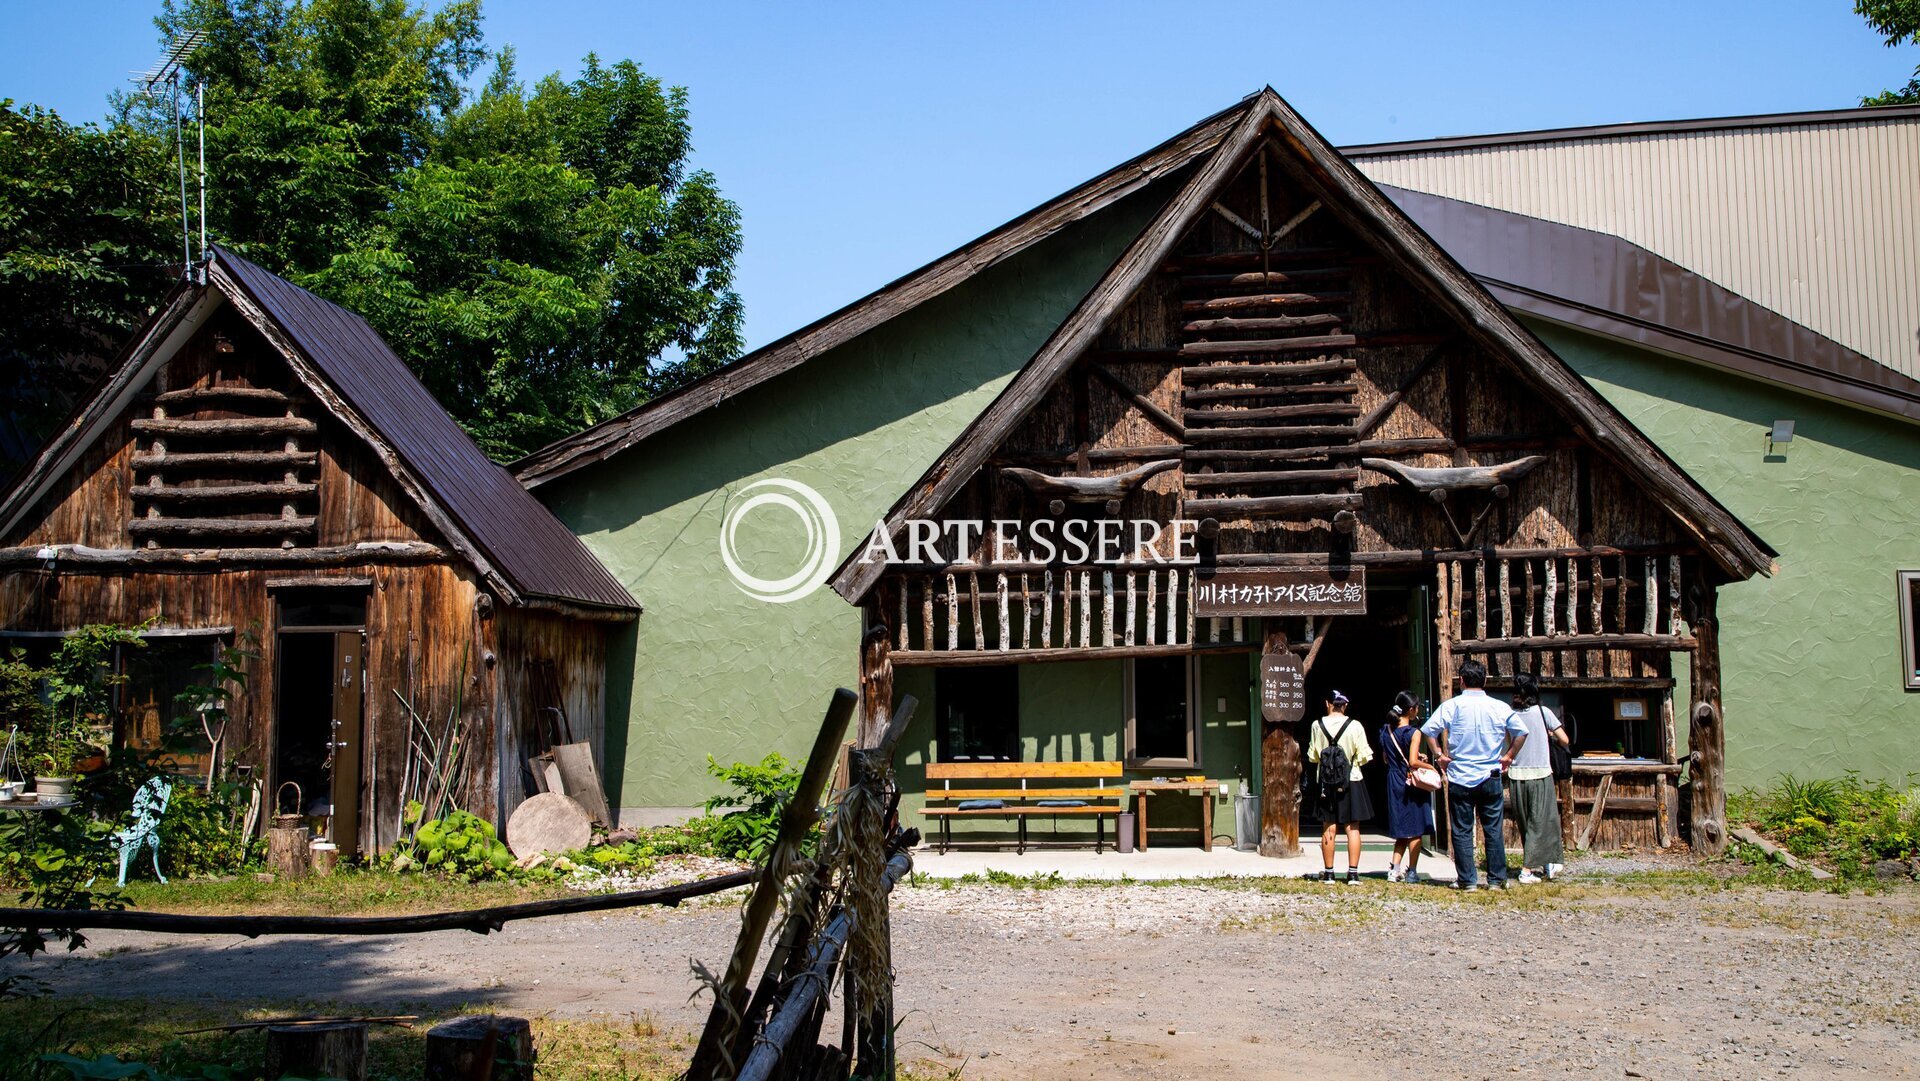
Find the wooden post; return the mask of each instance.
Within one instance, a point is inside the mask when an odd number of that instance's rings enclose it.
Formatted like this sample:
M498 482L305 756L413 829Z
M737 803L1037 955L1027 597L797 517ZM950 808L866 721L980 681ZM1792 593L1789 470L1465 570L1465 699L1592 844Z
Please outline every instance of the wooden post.
M1600 634L1605 632L1603 620L1603 610L1604 594L1603 581L1604 575L1602 558L1597 555L1591 557L1590 570L1590 590L1589 603L1591 627L1591 633Z
M896 644L897 648L905 650L910 648L909 633L909 613L908 602L909 580L903 577L898 582L898 611L896 627L897 640Z
M367 1074L367 1024L342 1022L329 1024L272 1026L267 1029L265 1079L275 1081L283 1077L339 1079L343 1081L365 1081Z
M1083 649L1092 646L1091 626L1090 572L1083 570L1079 574L1078 611L1079 633L1079 644Z
M947 640L947 650L952 651L958 650L958 636L960 623L957 584L955 575L949 572L945 577L946 590Z
M1695 852L1716 857L1724 852L1727 842L1724 769L1725 737L1721 698L1721 677L1718 645L1717 590L1700 572L1693 629L1696 645L1692 653L1690 727L1690 841Z
M875 879L866 883L849 883L843 903L853 920L853 933L847 938L843 985L847 992L843 1007L854 1014L856 1037L840 1050L856 1054L862 1077L891 1080L895 1074L893 971L887 873L885 861L887 802L883 794L893 787L893 761L897 745L916 710L917 700L907 695L888 724L851 754L852 781L866 798L851 803L842 811L863 816L851 834L855 841L873 846ZM863 864L859 858L851 858L845 873L850 879Z
M1263 726L1260 856L1290 857L1299 854L1301 785L1303 768L1301 747L1293 724L1260 722ZM1288 649L1288 639L1277 618L1266 621L1263 655Z
M971 571L968 576L969 584L969 604L973 637L973 650L983 650L988 648L981 608L979 574Z
M1010 613L1008 576L1002 572L997 575L998 650L1003 651L1010 649Z
M931 651L939 648L934 629L934 607L935 579L931 576L923 576L922 581L921 616L922 634L922 648Z
M860 679L861 695L861 709L858 727L858 738L863 744L878 737L890 717L893 707L893 669L891 663L887 629L884 624L874 623L862 639Z
M1484 556L1475 563L1475 616L1476 636L1484 641L1488 635L1488 583L1487 579L1488 561Z
M1053 623L1053 573L1050 568L1043 573L1042 582L1043 603L1042 607L1039 646L1043 648L1053 647L1052 627ZM1062 601L1064 607L1065 597L1063 592ZM1063 608L1063 627L1065 618Z
M1102 646L1110 648L1116 644L1115 633L1115 602L1113 574L1111 570L1102 570Z
M427 1033L424 1069L425 1081L533 1081L535 1052L529 1021L524 1018L492 1015L476 1015L454 1019L435 1026Z
M817 819L820 799L837 760L840 744L858 697L844 688L834 693L797 787L782 813L772 851L757 869L751 894L742 909L741 928L686 1077L693 1081L732 1077L721 1051L733 1045L748 1003L747 982L783 887L782 869L770 854L783 851L796 852Z
M1021 617L1020 648L1025 649L1032 647L1033 620L1032 609L1032 596L1028 573L1022 572L1019 577L1021 601Z

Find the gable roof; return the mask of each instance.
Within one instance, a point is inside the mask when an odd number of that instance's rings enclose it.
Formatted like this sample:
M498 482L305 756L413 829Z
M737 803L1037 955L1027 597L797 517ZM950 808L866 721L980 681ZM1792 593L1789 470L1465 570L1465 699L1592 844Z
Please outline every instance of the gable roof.
M331 413L366 442L454 548L507 603L588 608L622 616L639 610L636 602L582 543L503 468L487 458L364 319L224 249L214 248L205 286L180 288L130 344L96 394L40 455L0 507L0 531L10 530L220 303L231 303L279 351L294 373Z
M1504 358L1538 390L1567 409L1577 433L1603 451L1648 490L1729 574L1742 578L1769 570L1774 552L1520 324L1462 268L1269 87L1254 97L1224 140L1024 368L892 508L884 521L896 534L908 519L930 515L946 503L974 472L1164 260L1249 153L1269 139L1292 158L1332 213L1407 274L1408 281L1492 354ZM830 579L836 591L857 604L885 570L880 564L855 562L851 554Z
M1870 410L1920 422L1920 382L1643 247L1616 236L1472 203L1383 184L1378 187L1510 309L1614 337Z
M1382 190L1502 301L1515 309L1883 413L1920 420L1920 384L1747 298L1629 242L1604 234L1467 203L1449 207L1414 193L1382 186ZM1255 93L1155 147L841 309L688 385L513 462L514 473L531 488L613 456L691 416L819 355L939 295L975 274L1211 153L1263 96ZM1649 131L1715 130L1817 120L1879 120L1912 110L1880 108L1518 133L1484 139L1558 139ZM1403 149L1406 144L1345 148L1343 154ZM1654 297L1641 295L1651 281Z

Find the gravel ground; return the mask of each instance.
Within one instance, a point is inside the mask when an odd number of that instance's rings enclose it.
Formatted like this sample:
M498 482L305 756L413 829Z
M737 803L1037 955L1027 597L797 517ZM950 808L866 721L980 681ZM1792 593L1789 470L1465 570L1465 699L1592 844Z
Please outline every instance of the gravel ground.
M894 925L903 1057L933 1076L1000 1079L1104 1076L1129 1078L1422 1077L1901 1077L1920 1069L1920 889L1865 896L1607 884L1602 874L1645 869L1606 859L1569 884L1463 897L1431 887L1174 886L1009 887L921 885L899 891ZM61 993L433 1006L476 1002L567 1015L647 1013L665 1025L697 1026L705 1001L692 1001L688 960L723 961L736 927L737 897L660 910L530 921L483 939L461 932L399 938L240 940L97 932L90 951L32 962L30 969Z

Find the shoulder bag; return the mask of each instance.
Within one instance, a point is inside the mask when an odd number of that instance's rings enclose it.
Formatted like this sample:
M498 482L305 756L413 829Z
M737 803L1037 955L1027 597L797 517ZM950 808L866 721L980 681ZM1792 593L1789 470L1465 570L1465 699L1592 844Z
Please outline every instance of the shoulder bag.
M1385 741L1393 747L1405 770L1407 786L1425 792L1439 791L1444 783L1438 771L1428 767L1413 768L1397 740L1392 737L1392 729L1387 729Z

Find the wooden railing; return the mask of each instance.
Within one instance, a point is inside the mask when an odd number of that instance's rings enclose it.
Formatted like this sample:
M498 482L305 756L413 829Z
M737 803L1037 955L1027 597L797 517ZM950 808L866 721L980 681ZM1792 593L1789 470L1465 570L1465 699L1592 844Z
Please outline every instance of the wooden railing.
M1498 662L1497 671L1511 671L1511 656L1524 653L1570 654L1580 652L1691 650L1695 646L1682 604L1683 559L1679 554L1602 551L1562 551L1521 557L1475 556L1443 560L1436 568L1437 625L1446 648L1453 655L1483 654ZM1602 675L1610 670L1604 657L1593 662Z
M1124 565L1016 570L967 569L896 575L884 582L878 613L892 624L892 659L899 664L965 657L992 662L998 654L1048 655L1067 650L1084 657L1088 651L1149 653L1247 642L1248 629L1243 618L1197 618L1191 604L1196 574L1193 567Z

